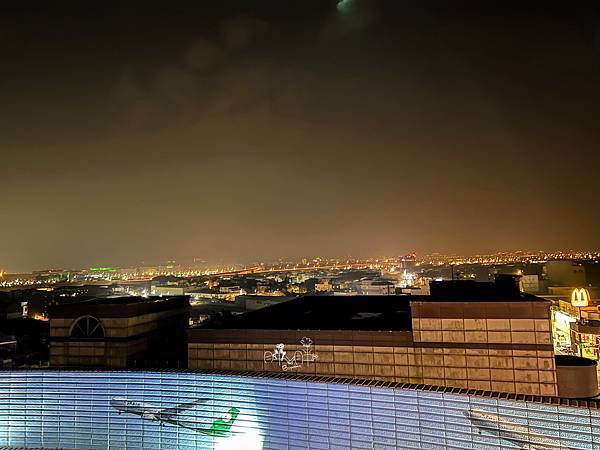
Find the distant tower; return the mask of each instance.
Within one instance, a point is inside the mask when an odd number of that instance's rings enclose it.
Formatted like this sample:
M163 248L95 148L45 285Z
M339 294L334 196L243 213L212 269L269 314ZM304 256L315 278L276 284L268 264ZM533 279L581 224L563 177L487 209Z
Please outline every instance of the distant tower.
M409 272L413 272L416 267L416 254L417 253L413 252L401 257L401 263L400 268L403 269L407 270Z

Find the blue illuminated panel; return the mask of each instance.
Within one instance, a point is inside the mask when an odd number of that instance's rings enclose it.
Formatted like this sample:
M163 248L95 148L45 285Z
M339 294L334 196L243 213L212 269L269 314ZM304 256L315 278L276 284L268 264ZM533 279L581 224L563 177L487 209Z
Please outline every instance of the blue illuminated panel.
M600 449L600 413L595 410L411 390L289 380L175 372L87 372L17 371L2 373L0 384L0 446L107 449L186 449L225 448L249 450L254 449L320 448L433 449L500 449L532 448L539 449Z

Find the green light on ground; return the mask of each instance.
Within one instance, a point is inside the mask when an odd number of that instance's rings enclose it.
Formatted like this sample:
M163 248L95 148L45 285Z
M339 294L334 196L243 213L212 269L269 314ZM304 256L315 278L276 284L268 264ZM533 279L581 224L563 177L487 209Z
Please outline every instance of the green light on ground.
M89 270L92 272L116 272L117 270L117 268L113 267L91 267Z

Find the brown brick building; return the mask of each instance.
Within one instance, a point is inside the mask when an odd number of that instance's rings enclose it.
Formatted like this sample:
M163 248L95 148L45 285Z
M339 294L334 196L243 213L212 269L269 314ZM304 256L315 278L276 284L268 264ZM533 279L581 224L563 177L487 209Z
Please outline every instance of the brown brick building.
M189 319L189 302L186 296L140 298L142 297L102 298L56 306L50 308L50 365L56 367L68 367L89 366L111 368L160 367L184 368L187 363L186 331Z
M223 369L245 371L290 372L348 377L539 395L558 395L558 388L550 327L550 302L520 292L512 286L504 283L461 282L433 283L430 296L409 296L305 297L189 331L188 366L193 369Z

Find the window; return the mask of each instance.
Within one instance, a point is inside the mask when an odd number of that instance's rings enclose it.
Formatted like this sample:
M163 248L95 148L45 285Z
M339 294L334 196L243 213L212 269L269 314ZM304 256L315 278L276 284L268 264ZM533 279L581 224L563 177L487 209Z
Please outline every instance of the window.
M71 337L78 338L93 339L104 338L105 335L103 327L100 321L94 317L90 316L85 316L78 319L77 320L71 330Z

